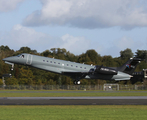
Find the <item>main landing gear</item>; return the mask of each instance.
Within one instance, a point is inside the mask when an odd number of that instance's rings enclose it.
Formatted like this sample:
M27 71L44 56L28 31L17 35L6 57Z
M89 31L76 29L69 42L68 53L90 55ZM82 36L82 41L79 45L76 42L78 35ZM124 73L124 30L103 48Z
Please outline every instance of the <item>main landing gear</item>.
M76 85L80 85L80 81L79 80L75 80L74 83Z

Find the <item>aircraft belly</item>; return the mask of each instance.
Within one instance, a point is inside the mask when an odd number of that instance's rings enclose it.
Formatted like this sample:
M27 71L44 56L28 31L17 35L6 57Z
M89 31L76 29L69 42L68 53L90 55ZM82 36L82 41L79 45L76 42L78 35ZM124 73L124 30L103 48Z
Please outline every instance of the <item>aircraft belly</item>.
M88 75L84 78L89 79L99 79L108 80L112 79L113 75L109 75L99 74L96 74L92 75Z
M86 79L97 79L110 80L117 80L115 81L120 80L130 80L130 77L132 77L128 74L120 72L119 71L117 75L113 75L101 74L93 74L85 76Z
M56 67L47 66L43 65L33 65L33 67L34 67L44 70L56 73L59 73L60 74L62 70L62 68Z

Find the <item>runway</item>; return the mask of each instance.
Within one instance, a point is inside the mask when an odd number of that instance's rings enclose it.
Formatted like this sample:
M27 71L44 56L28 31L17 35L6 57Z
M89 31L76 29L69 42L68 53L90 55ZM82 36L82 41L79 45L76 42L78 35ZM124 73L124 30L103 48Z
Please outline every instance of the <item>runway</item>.
M147 105L147 96L133 96L131 97L0 97L0 105Z

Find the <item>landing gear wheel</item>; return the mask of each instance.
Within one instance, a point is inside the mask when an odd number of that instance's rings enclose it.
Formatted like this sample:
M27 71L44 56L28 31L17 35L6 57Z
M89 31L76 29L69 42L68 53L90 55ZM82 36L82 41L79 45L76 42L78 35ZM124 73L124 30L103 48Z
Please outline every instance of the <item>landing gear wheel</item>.
M75 80L74 83L76 85L80 85L80 81L79 80Z
M77 81L77 84L80 85L80 81Z
M76 83L76 79L74 82L75 86L77 82Z

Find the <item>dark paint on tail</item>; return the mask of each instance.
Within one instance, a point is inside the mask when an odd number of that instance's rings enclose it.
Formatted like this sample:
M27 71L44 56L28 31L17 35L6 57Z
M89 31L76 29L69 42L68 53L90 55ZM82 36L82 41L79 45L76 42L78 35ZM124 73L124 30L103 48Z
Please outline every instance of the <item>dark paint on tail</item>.
M127 62L120 67L117 68L118 71L121 71L128 74L132 75L132 74L136 68L137 66L140 62L141 61L143 60L139 58L130 58Z

